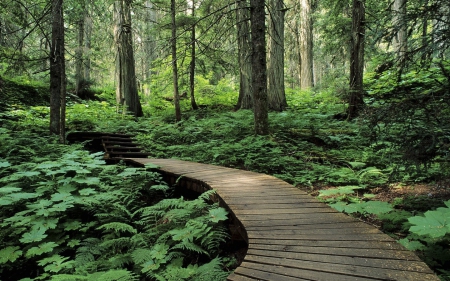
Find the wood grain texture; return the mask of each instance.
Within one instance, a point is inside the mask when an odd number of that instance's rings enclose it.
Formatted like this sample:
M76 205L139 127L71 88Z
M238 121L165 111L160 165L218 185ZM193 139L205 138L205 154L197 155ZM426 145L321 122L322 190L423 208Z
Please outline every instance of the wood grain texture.
M248 250L243 262L227 279L231 281L271 280L278 281L311 280L415 280L440 280L414 253L405 249L391 238L372 226L338 212L298 189L281 180L267 175L210 165L170 159L130 158L126 160L139 165L150 163L157 165L160 172L181 178L186 182L200 183L207 189L214 189L224 205L228 207L245 231L248 244Z

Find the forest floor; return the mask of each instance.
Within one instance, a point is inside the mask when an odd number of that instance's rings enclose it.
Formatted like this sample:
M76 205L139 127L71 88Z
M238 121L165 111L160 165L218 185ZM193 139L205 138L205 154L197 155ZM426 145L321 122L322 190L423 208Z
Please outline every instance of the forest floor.
M390 184L386 186L371 189L371 193L375 194L377 196L374 199L391 203L393 203L394 200L399 198L404 199L411 197L427 196L431 199L446 201L446 200L450 200L450 179L433 184L429 183L408 184L400 183ZM315 197L319 195L319 190L324 190L333 188L337 188L334 186L321 185L319 184L312 187L300 187L302 190Z
M445 201L450 200L450 178L436 183L419 183L415 184L395 183L380 187L371 189L371 193L375 195L374 200L382 201L397 205L395 209L404 209L403 204L397 202L415 202L416 205L422 205L419 207L426 209L430 206L440 206ZM334 189L336 186L322 185L319 184L312 187L298 187L302 190L314 197L318 196L320 190ZM377 216L358 216L357 218L367 223L382 229L383 225L383 221L377 219ZM404 237L404 234L394 233L400 237Z

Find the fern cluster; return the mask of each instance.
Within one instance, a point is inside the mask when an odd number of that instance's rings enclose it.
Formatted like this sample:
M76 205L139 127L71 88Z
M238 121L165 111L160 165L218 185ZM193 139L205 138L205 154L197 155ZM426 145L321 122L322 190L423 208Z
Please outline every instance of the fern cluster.
M101 153L91 155L75 146L71 148L61 146L58 157L50 159L36 150L30 150L33 157L19 156L0 151L0 280L205 280L224 280L229 273L223 270L219 247L229 237L223 222L228 218L224 208L207 203L212 191L204 194L194 201L187 201L182 198L168 199L172 189L163 182L159 174L147 168L132 168L121 165L105 165ZM3 129L0 138L14 141L9 132Z

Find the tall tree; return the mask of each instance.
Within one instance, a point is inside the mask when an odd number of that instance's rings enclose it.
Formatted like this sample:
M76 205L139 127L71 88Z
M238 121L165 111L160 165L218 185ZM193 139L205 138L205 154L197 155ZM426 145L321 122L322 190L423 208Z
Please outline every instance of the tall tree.
M143 116L142 108L139 99L135 71L135 67L131 21L131 0L119 0L114 2L114 20L115 22L114 35L116 46L116 100L118 104L125 105L128 111L132 112L134 116L138 117Z
M89 2L88 0L85 9L84 28L84 46L83 57L84 75L84 79L87 81L91 81L91 43L93 24L93 19L90 13L89 8Z
M395 0L393 6L393 21L395 29L395 33L393 43L394 50L396 53L400 68L403 68L406 59L407 45L408 38L407 31L406 15L406 11L407 0Z
M195 98L195 79L196 57L196 25L195 21L192 25L191 30L191 54L190 71L189 69L190 75L190 97L191 105L192 109L197 110L198 108ZM195 18L195 0L192 0L191 3L192 5L191 10L192 14L192 18Z
M52 32L51 41L50 64L50 133L57 134L60 136L60 142L64 144L65 138L65 101L66 83L64 49L65 48L64 31L63 0L52 0Z
M273 110L282 111L287 107L285 92L284 73L284 26L285 8L282 0L269 0L269 11L269 32L268 53L267 63L268 71L267 69L268 82L267 86L268 96L268 107Z
M172 59L173 81L174 95L175 115L177 122L181 121L181 116L180 99L178 83L178 78L177 55L177 48L176 43L177 45L176 14L176 5L175 0L171 0L171 21L172 25L171 26L171 45Z
M77 41L78 45L75 54L75 58L76 62L75 63L76 67L75 74L75 92L78 96L82 89L85 78L84 79L83 64L83 57L85 29L85 17L86 9L85 5L84 0L81 0L79 4L78 10L78 17L77 22L78 28Z
M244 0L237 0L236 14L237 30L238 52L239 81L239 96L237 104L235 108L236 110L241 109L249 109L253 107L252 86L251 84L252 76L251 46L250 29L249 21L250 17L250 11L248 5L248 1Z
M353 0L352 11L352 30L351 39L350 70L350 86L348 116L349 119L353 119L358 115L364 104L363 95L363 82L364 60L365 34L365 0Z
M308 89L314 86L313 67L313 32L312 17L311 0L300 0L301 7L300 8L300 30L299 34L300 54L300 79L301 89Z
M265 0L250 0L251 11L250 15L251 21L252 60L252 86L254 105L254 119L255 133L258 135L267 135L269 132L267 93L267 72L266 54L265 25Z

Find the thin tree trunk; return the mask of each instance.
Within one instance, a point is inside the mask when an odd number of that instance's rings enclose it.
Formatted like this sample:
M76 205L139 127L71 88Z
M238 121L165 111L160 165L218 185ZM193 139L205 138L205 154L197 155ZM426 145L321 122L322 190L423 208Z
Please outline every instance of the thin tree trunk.
M66 89L65 76L64 43L64 30L63 7L63 0L54 0L52 3L52 36L50 58L50 133L57 134L60 136L60 142L64 144L65 138L65 93Z
M131 8L130 10L131 1L127 0L123 1L121 0L115 2L115 9L114 13L116 25L114 35L115 35L117 51L116 64L116 100L118 104L123 105L137 117L143 116L142 108L139 100L135 70L134 52L132 42L131 15Z
M75 73L75 93L79 96L83 86L83 84L82 86L84 80L83 69L83 58L84 40L84 36L85 32L84 27L84 23L85 17L83 16L79 19L78 26L78 31L77 38L78 44L77 48L75 52L75 58L76 60L75 64L76 68ZM85 13L85 11L84 6L82 7L83 13Z
M177 49L176 42L177 44L176 35L176 11L175 0L171 0L171 11L172 33L171 43L172 57L173 78L174 96L175 116L177 122L181 121L181 117L180 100L178 85L178 79L177 56Z
M394 24L396 32L393 42L394 49L396 53L399 64L400 69L403 68L406 60L407 44L407 27L405 18L406 16L406 8L407 0L395 0L393 6L394 20Z
M239 95L238 102L235 107L236 110L243 109L249 109L253 108L252 85L251 86L252 76L251 48L250 29L249 21L250 13L247 0L238 0L237 3L236 15L237 27L238 53L239 73L240 71Z
M91 47L91 40L92 34L93 22L92 18L89 13L89 8L87 5L86 10L86 12L84 22L84 29L85 33L84 38L84 49L83 56L84 74L84 78L87 82L91 80L91 61L90 57Z
M265 0L250 0L251 12L251 30L252 52L252 84L254 107L254 111L255 133L258 135L267 135L269 132L268 111L267 96L266 49L265 30Z
M365 0L353 0L352 23L351 49L350 66L350 93L348 113L348 120L357 117L364 104L363 95L363 81L364 59L365 31Z
M300 69L301 85L301 89L308 89L314 87L313 68L313 44L312 27L311 4L311 0L301 0L300 14L300 41L299 39L300 46L300 50L301 64Z
M196 38L195 34L196 30L195 22L192 26L191 35L191 53L190 74L190 97L191 105L192 109L196 110L199 108L198 107L195 100L195 79L196 57ZM192 17L195 18L195 2L196 1L192 0L191 5L192 3Z
M283 111L287 106L285 93L284 72L284 18L285 12L283 2L282 0L270 0L271 11L269 13L270 22L269 27L269 36L270 36L268 48L267 69L268 82L267 86L268 98L268 106L270 110Z

